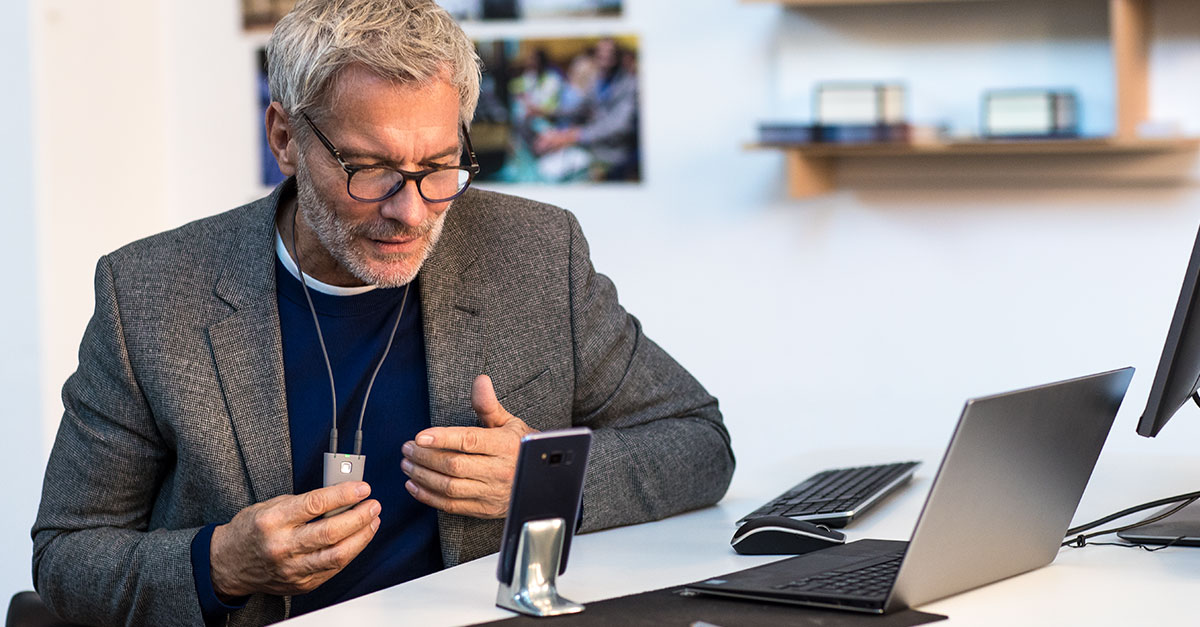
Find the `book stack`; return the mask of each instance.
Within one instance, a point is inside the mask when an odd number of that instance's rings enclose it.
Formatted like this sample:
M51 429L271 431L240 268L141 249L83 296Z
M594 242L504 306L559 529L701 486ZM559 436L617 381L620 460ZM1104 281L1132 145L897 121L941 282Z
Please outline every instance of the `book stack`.
M759 142L766 144L795 144L818 143L853 144L891 142L912 142L919 130L906 121L904 85L892 83L825 82L817 85L814 97L814 122L810 124L782 122L765 122L759 125Z
M827 143L850 144L890 142L912 142L918 129L907 123L889 124L840 124L834 125L789 123L785 122L765 122L759 124L759 142L766 144L784 144Z

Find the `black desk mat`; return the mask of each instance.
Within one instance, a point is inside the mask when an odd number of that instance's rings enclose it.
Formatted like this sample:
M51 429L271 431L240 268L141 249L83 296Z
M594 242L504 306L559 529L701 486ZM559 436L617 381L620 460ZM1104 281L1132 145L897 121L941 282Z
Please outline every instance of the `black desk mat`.
M909 610L883 615L875 615L825 610L782 604L696 595L682 595L683 585L633 595L588 603L583 613L547 618L522 616L479 624L501 627L552 627L669 626L688 627L697 622L722 627L793 626L846 627L855 626L886 627L907 627L945 620L946 616Z

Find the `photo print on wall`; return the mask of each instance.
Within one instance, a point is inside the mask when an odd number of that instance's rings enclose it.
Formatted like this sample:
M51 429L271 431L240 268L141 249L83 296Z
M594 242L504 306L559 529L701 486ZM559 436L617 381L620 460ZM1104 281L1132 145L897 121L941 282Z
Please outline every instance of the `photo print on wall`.
M471 127L472 141L482 169L479 180L512 183L560 183L641 180L638 87L638 41L634 36L533 39L504 39L475 41L484 68L479 105Z
M458 20L532 19L543 18L578 17L616 17L622 14L622 0L438 0L439 4Z

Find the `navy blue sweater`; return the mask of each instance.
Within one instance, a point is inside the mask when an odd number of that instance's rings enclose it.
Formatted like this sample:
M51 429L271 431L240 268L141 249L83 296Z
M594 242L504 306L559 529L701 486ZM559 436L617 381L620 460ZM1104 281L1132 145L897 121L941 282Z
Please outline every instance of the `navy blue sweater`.
M419 288L413 282L393 345L371 392L363 425L364 479L381 505L381 525L373 540L351 564L313 592L292 598L292 615L298 615L440 570L442 563L435 510L416 501L403 486L407 478L400 470L401 446L430 424L428 391ZM299 281L277 260L276 273L295 494L322 487L323 453L327 452L331 417L329 380L311 315ZM363 400L371 374L382 355L404 295L404 288L375 290L353 296L335 296L318 292L310 288L335 378L338 407L339 452L350 453ZM237 608L219 603L211 589L209 551L213 526L206 527L193 542L192 555L200 601L207 621Z

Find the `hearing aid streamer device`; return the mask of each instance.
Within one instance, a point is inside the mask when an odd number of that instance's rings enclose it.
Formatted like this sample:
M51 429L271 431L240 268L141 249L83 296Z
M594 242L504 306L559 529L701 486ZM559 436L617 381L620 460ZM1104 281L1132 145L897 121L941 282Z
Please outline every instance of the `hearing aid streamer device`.
M365 464L365 455L356 455L326 452L324 456L324 477L323 486L328 487L349 481L361 481ZM352 506L347 505L325 513L323 516L327 518L339 514Z

